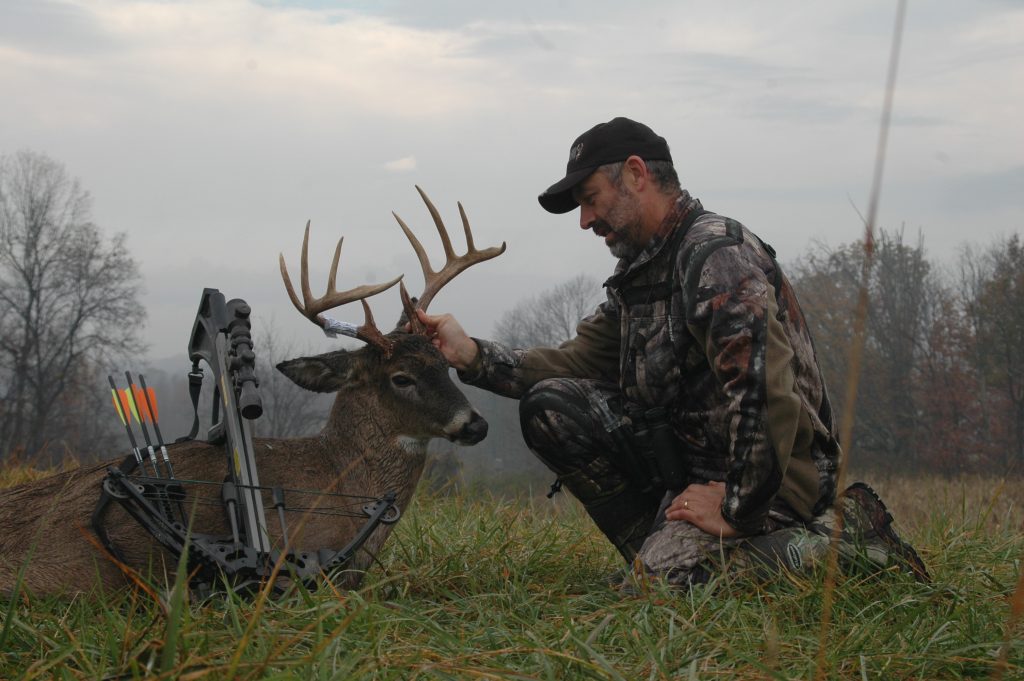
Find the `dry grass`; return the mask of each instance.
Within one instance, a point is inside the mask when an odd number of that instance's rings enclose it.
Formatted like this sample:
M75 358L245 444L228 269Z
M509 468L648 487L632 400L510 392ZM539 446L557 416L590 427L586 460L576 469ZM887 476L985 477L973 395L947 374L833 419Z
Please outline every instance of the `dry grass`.
M817 661L824 588L822 576L783 578L764 584L725 575L707 587L681 593L657 587L640 596L625 599L605 585L605 575L619 564L614 552L573 500L436 497L421 494L397 528L360 592L335 593L330 587L259 603L227 596L189 604L180 585L154 584L163 604L139 591L69 599L18 598L0 608L0 678L159 678L492 679L787 679L812 677ZM1020 577L1024 540L1021 530L1023 485L974 476L948 480L928 476L866 477L891 507L902 535L920 549L936 581L923 586L900 574L882 578L840 577L835 588L832 620L823 650L826 679L1024 678L1024 644L1011 622L1012 595ZM2 481L24 481L42 473L23 469L0 474Z
M950 478L927 474L911 475L873 476L869 474L862 478L877 491L892 512L899 526L917 532L932 525L934 521L944 517L972 527L977 531L1024 530L1024 479L973 475L966 475Z
M78 463L69 459L58 466L41 467L30 462L25 462L17 459L0 462L0 490L47 477L51 475L78 467Z

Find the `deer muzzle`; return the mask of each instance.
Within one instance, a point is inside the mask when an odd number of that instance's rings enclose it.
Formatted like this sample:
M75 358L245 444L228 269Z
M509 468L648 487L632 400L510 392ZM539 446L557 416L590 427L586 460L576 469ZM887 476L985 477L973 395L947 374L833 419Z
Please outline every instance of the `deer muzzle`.
M476 410L472 409L460 415L446 431L447 439L462 445L472 445L484 440L488 431L488 423Z

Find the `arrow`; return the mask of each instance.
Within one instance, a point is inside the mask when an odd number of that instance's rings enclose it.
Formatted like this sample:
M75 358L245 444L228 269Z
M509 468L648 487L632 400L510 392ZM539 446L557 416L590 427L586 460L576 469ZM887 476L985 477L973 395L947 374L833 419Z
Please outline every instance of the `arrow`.
M166 445L159 427L157 402L154 389L147 387L144 376L139 374L139 381L142 389L135 389L136 402L140 408L144 418L149 420L153 427L157 445L160 450L169 479L174 479L174 472ZM182 522L188 525L188 520L182 503L179 501L177 505Z
M144 436L150 461L155 473L156 477L161 477L155 450L151 441L142 411L135 397L137 388L132 381L130 372L126 371L125 376L128 382L128 388L123 392L127 397L133 415L139 423Z
M113 377L108 375L114 405L120 419L125 427L132 447L132 451L135 457L141 471L143 467L143 460L132 430L130 424L131 413L124 396L116 387Z
M157 443L160 449L163 460L168 472L169 476L173 478L174 474L169 455L160 430L158 420L158 407L155 392L152 388L147 387L144 376L140 374L139 379L141 386L139 393L143 400L136 399L143 407L144 416L149 420L153 427Z

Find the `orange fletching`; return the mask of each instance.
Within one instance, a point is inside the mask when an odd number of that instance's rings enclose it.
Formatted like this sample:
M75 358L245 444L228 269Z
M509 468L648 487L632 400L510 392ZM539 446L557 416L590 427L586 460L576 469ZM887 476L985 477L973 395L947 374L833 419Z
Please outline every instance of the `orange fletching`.
M158 410L158 406L154 388L150 387L146 387L146 394L148 397L148 403L147 410L151 411L151 420L155 422L159 421Z
M128 396L127 390L118 390L118 396L120 401L125 422L128 423L131 421L131 416L132 412L129 395Z
M145 395L142 389L134 384L132 384L131 389L133 394L133 398L139 413L138 415L141 421L148 421L152 422L153 418L149 411Z

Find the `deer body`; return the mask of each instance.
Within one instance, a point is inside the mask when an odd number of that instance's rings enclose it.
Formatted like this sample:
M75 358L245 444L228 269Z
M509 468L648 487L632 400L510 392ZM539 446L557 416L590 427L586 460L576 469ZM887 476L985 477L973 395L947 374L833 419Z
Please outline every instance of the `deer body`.
M262 485L377 497L394 490L399 510L406 510L423 469L428 439L441 436L468 445L481 440L488 426L449 378L446 361L424 337L393 334L396 343L392 358L384 359L374 347L287 361L279 367L301 386L320 391L340 390L323 431L316 437L291 439L256 438L253 443ZM90 542L90 522L108 466L120 463L116 459L25 484L0 494L0 592L10 592L21 566L27 562L24 585L35 594L54 594L116 588L126 583L125 573ZM159 582L161 573L173 579L176 561L116 503L111 505L105 524L112 541L130 567L146 574L152 566ZM342 548L366 520L288 510L285 515L292 549ZM219 481L225 473L225 448L197 441L170 446L177 478ZM228 535L229 530L221 503L219 486L209 485L198 491L209 504L196 505L194 527L205 534ZM354 587L390 533L391 525L381 524L349 564L343 586ZM281 532L268 504L268 530L275 548L284 547ZM296 505L328 507L338 503L331 497L306 496Z
M506 246L476 250L466 215L459 204L468 250L457 257L437 210L418 186L444 246L446 262L439 272L432 269L422 246L402 219L395 216L414 249L423 269L425 288L417 303L400 289L411 333L396 331L384 336L376 326L365 299L399 283L401 276L385 284L363 285L340 293L335 286L342 241L338 241L325 295L315 299L308 284L308 222L302 249L301 300L292 286L282 254L279 267L290 299L302 315L322 328L333 328L322 312L358 300L364 305L365 324L341 331L368 343L357 351L340 351L285 361L276 367L299 386L313 391L338 393L327 423L318 437L289 439L254 439L253 447L261 486L314 491L310 494L285 493L285 521L288 529L287 544L267 495L263 498L272 548L296 551L343 548L357 533L367 518L310 513L303 509L323 509L338 504L337 498L316 494L322 492L378 498L393 491L400 511L406 511L424 466L427 442L439 436L461 444L477 444L487 433L487 424L450 379L447 361L428 337L414 310L425 308L441 288L468 267L501 254ZM100 549L90 526L107 468L120 460L112 460L0 492L0 594L12 591L20 569L25 566L24 586L38 594L86 592L98 587L114 588L126 583L125 573ZM178 562L114 501L110 504L103 524L111 541L129 568L172 578ZM201 442L186 442L169 447L177 479L219 482L226 472L225 448ZM187 486L186 511L193 514L193 531L212 536L231 535L219 484ZM390 532L390 525L381 524L348 564L341 585L354 588Z

